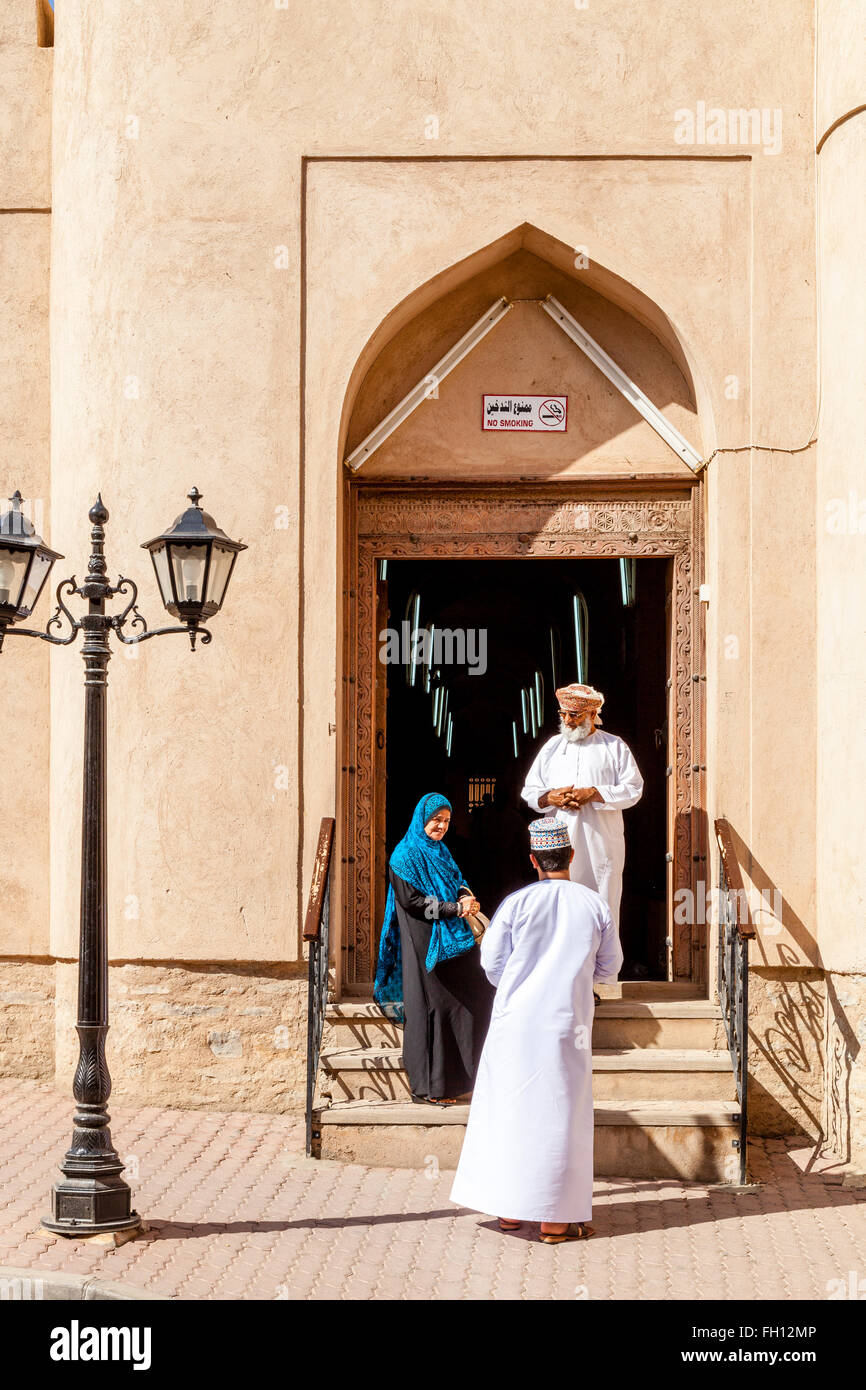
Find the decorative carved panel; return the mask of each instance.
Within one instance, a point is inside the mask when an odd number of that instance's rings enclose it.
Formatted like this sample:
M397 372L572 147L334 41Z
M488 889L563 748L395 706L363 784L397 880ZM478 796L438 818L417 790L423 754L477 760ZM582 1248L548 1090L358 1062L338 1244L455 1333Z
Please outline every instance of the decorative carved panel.
M645 483L594 487L581 482L579 501L561 486L427 488L352 486L349 493L346 568L349 584L347 595L344 694L346 754L342 795L345 857L343 945L345 987L358 991L369 986L375 971L377 933L375 881L385 873L385 846L377 843L374 831L384 790L377 776L376 561L382 558L672 557L673 561L671 644L676 757L673 772L673 887L693 890L705 876L706 852L703 818L703 648L696 591L702 571L700 487L650 493ZM705 980L705 928L686 924L673 928L673 978Z

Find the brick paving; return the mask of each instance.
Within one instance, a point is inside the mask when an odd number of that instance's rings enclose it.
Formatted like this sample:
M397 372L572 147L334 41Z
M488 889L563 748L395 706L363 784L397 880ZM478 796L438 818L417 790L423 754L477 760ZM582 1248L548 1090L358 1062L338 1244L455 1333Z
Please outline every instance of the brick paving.
M115 1250L38 1233L70 1131L71 1099L33 1081L3 1080L0 1086L0 1266L80 1274L182 1299L407 1299L580 1300L827 1299L836 1279L866 1292L866 1189L845 1185L841 1166L800 1140L763 1140L752 1148L752 1176L761 1184L749 1193L679 1181L596 1180L593 1240L554 1247L540 1245L534 1225L504 1236L491 1218L450 1205L450 1172L376 1168L305 1159L302 1125L296 1117L113 1107L114 1142L127 1163L137 1209L151 1227L146 1235Z

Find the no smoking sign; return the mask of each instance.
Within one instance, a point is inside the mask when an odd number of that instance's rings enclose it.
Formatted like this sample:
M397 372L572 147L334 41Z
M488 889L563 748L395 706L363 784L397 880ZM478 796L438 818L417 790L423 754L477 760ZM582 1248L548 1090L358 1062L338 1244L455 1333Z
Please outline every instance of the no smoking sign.
M483 399L482 430L528 430L536 432L565 432L567 428L567 396L524 395L520 396L484 394Z

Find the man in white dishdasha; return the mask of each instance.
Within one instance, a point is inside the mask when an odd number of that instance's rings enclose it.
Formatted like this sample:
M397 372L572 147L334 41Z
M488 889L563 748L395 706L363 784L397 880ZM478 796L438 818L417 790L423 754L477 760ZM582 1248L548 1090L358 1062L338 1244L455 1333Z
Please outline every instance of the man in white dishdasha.
M630 749L621 738L600 730L600 712L605 696L586 684L573 684L556 690L560 717L560 732L547 741L537 755L527 775L521 796L530 807L565 824L574 853L570 871L571 879L597 891L607 903L618 932L625 850L622 811L637 804L643 792L643 780Z
M608 906L597 892L568 879L573 852L565 825L549 817L530 825L530 857L539 881L508 896L497 910L481 941L481 965L496 990L491 1021L482 1052L463 1146L450 1200L472 1209L498 1215L501 1230L513 1230L523 1221L541 1222L540 1240L548 1245L592 1236L593 1140L592 1055L593 983L613 981L622 965L622 952Z

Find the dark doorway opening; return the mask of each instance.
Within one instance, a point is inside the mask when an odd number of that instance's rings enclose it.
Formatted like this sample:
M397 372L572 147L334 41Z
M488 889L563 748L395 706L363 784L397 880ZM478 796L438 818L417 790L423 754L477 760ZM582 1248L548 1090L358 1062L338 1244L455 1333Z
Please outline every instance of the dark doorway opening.
M380 657L387 653L386 840L388 854L405 831L417 800L425 791L442 791L453 804L447 844L489 914L508 893L532 880L526 825L535 815L519 797L525 774L540 745L558 731L554 687L582 678L605 693L604 728L626 739L646 780L642 802L625 813L626 857L620 926L624 955L623 979L666 979L666 942L668 703L669 662L666 607L671 561L653 558L592 560L440 560L379 562L380 617L387 616L390 644L380 635Z

